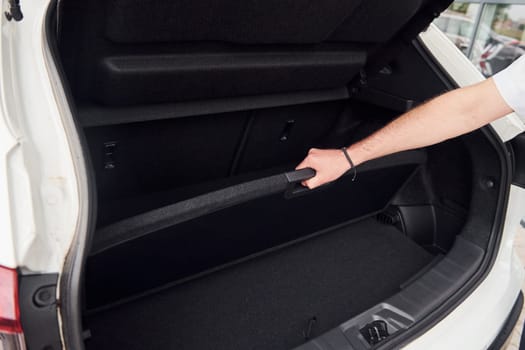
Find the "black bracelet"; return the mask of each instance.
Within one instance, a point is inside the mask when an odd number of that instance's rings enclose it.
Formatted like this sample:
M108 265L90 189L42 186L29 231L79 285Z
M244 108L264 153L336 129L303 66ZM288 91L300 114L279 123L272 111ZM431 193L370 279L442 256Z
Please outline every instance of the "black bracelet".
M351 166L349 170L353 170L353 174L352 181L355 181L357 174L356 168L354 164L347 151L347 149L346 147L342 147L341 149L343 153L350 165Z

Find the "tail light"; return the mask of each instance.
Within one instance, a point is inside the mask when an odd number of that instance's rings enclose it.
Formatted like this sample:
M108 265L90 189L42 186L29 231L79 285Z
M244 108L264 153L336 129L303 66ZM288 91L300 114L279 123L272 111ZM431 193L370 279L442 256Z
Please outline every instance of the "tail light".
M0 267L0 332L15 333L20 333L22 332L18 302L18 279L16 270Z
M0 349L19 350L25 349L25 347L20 318L18 288L18 276L16 270L0 266Z

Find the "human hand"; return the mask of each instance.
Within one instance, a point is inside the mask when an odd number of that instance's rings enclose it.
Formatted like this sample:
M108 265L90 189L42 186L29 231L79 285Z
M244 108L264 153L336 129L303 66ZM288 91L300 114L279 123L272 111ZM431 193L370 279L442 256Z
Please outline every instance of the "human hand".
M303 181L302 185L312 189L333 181L337 179L350 169L351 167L342 150L338 149L319 149L313 148L309 150L307 157L296 167L296 170L309 167L314 169L316 172L316 176L310 179Z

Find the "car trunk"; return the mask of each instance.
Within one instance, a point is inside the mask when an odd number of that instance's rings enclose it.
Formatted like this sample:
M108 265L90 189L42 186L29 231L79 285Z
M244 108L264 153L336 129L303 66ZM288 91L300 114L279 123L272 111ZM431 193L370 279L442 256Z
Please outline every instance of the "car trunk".
M327 148L342 147L365 137L413 106L451 87L412 38L447 4L434 1L412 1L384 4L378 1L314 1L300 6L295 2L226 2L220 6L212 1L67 1L62 1L57 22L59 52L96 181L97 219L85 268L83 312L88 349L142 349L146 348L217 349L283 349L296 347L397 294L445 258L470 214L476 170L475 150L488 146L480 133L427 148L395 154L358 166L356 179L351 174L314 191L305 190L298 183L312 174L293 170L311 147Z
M230 122L239 115L198 116L186 119L92 128L86 128L86 134L91 150L99 149L99 157L93 153L93 163L98 172L99 222L86 268L86 323L93 335L87 342L88 348L246 348L251 344L261 348L290 348L337 325L399 291L402 285L447 249L455 232L441 235L442 247L428 234L417 243L393 223L400 209L394 205L391 214L384 212L408 182L423 182L426 177L427 152L421 150L394 155L359 166L356 180L349 173L337 182L313 191L304 191L286 178L311 145L309 139L321 146L337 146L333 119L345 114L344 101L249 111L253 119L249 128L253 135L224 136L234 130ZM414 204L429 221L421 224L431 232L433 206L429 202L428 194L423 193L420 200ZM118 144L113 151L114 169L106 169L104 149L107 141ZM463 213L458 211L444 225L460 226ZM285 142L280 134L292 119L296 124ZM235 151L210 168L208 163L220 160L229 144ZM340 135L341 142L356 134L356 127ZM378 126L375 121L358 126L368 132ZM140 149L146 143L156 154L141 155ZM217 177L220 165L225 173ZM191 122L201 127L191 128ZM201 139L200 133L210 133Z

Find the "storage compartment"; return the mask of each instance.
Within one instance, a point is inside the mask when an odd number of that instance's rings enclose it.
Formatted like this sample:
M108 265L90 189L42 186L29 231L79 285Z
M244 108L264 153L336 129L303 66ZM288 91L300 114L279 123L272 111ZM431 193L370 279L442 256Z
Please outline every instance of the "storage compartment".
M427 250L409 237L416 234L376 220L375 215L390 207L408 203L415 204L429 203L427 150L400 153L360 165L355 182L350 175L315 191L306 191L288 179L294 167L311 146L337 147L368 134L388 121L395 112L368 104L344 100L139 123L102 126L85 129L93 155L99 190L99 227L95 234L86 267L86 324L92 336L86 343L89 349L131 348L244 349L248 347L282 349L298 346L401 290L401 286L429 263L441 248L432 249L435 219L425 220L421 242ZM116 145L110 157L113 167L106 168L106 146L112 139ZM449 243L457 231L456 227L447 237ZM140 334L130 340L125 334ZM456 212L461 226L463 214Z
M261 348L287 349L304 343L398 292L448 248L464 221L464 212L456 207L431 201L433 190L446 194L452 181L428 186L432 176L428 162L436 166L445 162L457 165L465 160L461 144L444 145L435 149L404 152L366 163L358 167L358 177L345 176L338 181L313 191L305 191L290 180L293 160L302 157L293 144L311 140L304 136L292 142L290 149L271 132L262 133L253 119L244 135L260 135L260 141L254 144L272 144L272 139L279 148L264 147L272 157L265 158L253 148L254 157L247 157L247 164L265 164L259 168L253 165L242 171L250 141L240 142L231 163L237 165L219 176L203 170L196 172L208 178L195 179L173 171L172 178L185 180L158 182L156 186L173 186L170 190L150 192L148 187L132 186L137 191L111 192L113 186L98 189L106 212L94 238L86 272L86 327L90 329L91 337L86 343L88 349L140 348L229 349ZM324 142L338 142L338 135L347 139L369 133L384 122L379 119L374 123L361 121L359 117L381 111L386 120L391 114L386 110L362 104L349 109L342 103L327 103L311 107L306 123L323 123L315 116L337 110L338 118L326 118L328 130L308 128L309 133L324 135ZM305 106L281 109L271 114L263 110L250 112L252 116L264 116L259 127L272 128L272 120L287 121L278 113L297 116L298 123ZM376 214L386 215L395 207L406 222L405 228L393 222L376 219ZM458 204L468 200L469 195L460 191L450 194ZM190 162L193 153L184 150L170 157L182 156ZM439 154L455 149L457 158L441 158ZM112 176L111 170L100 168L98 176ZM87 135L100 135L114 128L110 127ZM411 229L414 215L422 218ZM147 159L136 156L129 164ZM156 125L141 125L140 131ZM122 203L112 209L107 203ZM186 122L198 122L198 116ZM466 171L456 166L458 172ZM444 211L449 217L440 216Z
M397 293L438 255L447 252L464 222L470 198L470 165L466 148L459 140L429 149L399 153L365 163L358 167L356 181L348 176L314 191L307 191L291 179L298 176L293 170L311 147L341 147L364 137L388 122L398 113L386 103L371 103L369 97L349 99L332 96L332 100L196 115L182 115L171 118L146 118L141 122L114 122L122 109L98 107L109 119L85 129L98 190L98 221L86 266L85 281L85 322L91 333L87 349L137 348L232 349L258 348L287 349L301 344ZM81 107L81 113L86 116L94 109ZM438 170L446 165L450 172L444 175Z
M94 239L86 276L88 308L97 307L148 291L167 284L187 280L242 259L301 240L352 220L371 215L384 209L397 191L426 159L423 152L408 152L403 154L370 163L360 168L359 178L354 183L349 175L339 182L311 192L285 195L285 188L296 185L278 181L279 176L270 177L267 184L260 180L244 183L167 206L126 219L100 229ZM141 269L149 272L144 274L137 274ZM104 284L103 290L97 287Z

